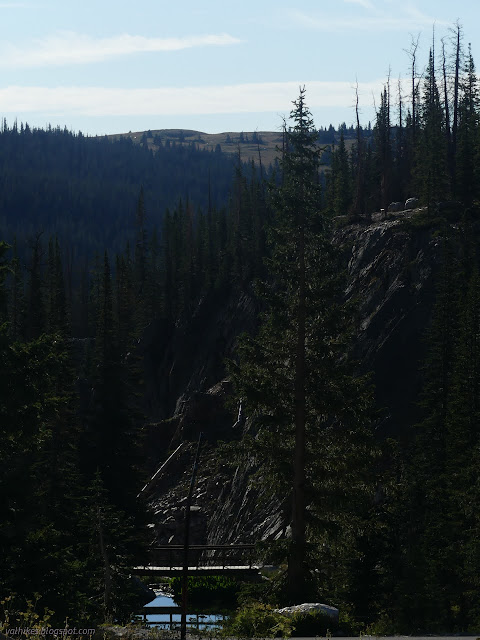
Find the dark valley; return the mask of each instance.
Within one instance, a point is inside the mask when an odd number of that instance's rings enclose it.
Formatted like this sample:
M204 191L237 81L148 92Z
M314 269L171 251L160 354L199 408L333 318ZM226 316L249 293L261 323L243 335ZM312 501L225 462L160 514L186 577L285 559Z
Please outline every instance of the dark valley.
M479 263L480 217L480 94L473 58L457 38L452 83L438 68L432 51L421 79L412 59L411 97L395 106L392 88L386 84L372 126L315 128L308 106L308 90L301 89L286 127L278 133L219 134L211 139L197 131L163 130L94 139L59 129L40 130L4 124L0 136L0 497L0 603L14 627L34 611L60 626L67 616L90 628L104 622L128 624L148 599L133 569L147 563L157 545L183 545L185 504L198 437L203 438L193 496L190 541L193 545L253 544L274 575L257 584L234 588L238 614L231 614L230 633L241 634L241 617L305 602L324 602L340 610L337 634L475 633L479 628L480 298Z

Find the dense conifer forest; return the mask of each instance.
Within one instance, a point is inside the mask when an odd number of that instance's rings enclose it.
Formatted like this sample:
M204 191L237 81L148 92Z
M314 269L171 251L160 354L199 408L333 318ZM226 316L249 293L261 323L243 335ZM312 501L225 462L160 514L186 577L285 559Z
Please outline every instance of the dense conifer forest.
M68 254L70 260L78 264L105 250L119 252L134 231L134 209L142 185L146 204L149 214L149 229L161 226L165 209L177 205L180 199L192 201L195 207L206 207L209 200L213 205L220 206L226 203L235 159L220 153L198 150L194 143L187 146L177 145L159 145L154 154L145 143L135 144L129 137L112 140L106 137L90 137L58 128L32 129L27 125L10 125L4 120L0 131L1 197L0 229L5 237L16 238L20 246L39 231L58 236L64 253Z
M285 131L280 163L267 171L214 152L160 148L156 153L125 140L92 139L65 131L3 126L0 136L0 497L0 599L13 627L19 625L28 600L49 611L57 627L68 617L88 626L105 620L127 622L141 601L130 567L141 562L149 542L146 505L135 499L151 470L143 459L145 373L137 345L149 326L168 333L179 321L188 323L206 299L219 306L226 297L253 291L262 310L257 334L242 339L228 372L256 430L232 446L257 458L271 491L292 500L291 540L278 551L289 564L284 583L258 597L291 602L300 592L305 601L328 601L347 613L355 624L375 624L378 632L478 631L480 627L480 479L480 350L479 217L480 209L480 95L473 57L458 24L450 48L432 48L423 70L414 40L410 48L411 77L397 86L391 79L384 85L373 126L316 130L308 109L308 94L302 88ZM427 358L422 367L421 420L403 425L401 437L385 441L375 435L379 412L368 379L351 357L355 336L354 301L343 299L348 282L343 251L331 241L339 225L370 224L370 214L417 196L419 211L408 232L432 227L442 243L442 259L426 341ZM329 166L320 171L320 156Z

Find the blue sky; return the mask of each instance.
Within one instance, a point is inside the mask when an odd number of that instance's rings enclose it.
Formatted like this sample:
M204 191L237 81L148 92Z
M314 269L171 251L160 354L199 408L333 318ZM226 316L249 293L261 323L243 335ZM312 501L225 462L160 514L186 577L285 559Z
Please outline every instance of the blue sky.
M480 69L480 0L259 0L173 0L0 0L0 114L9 121L27 122L32 126L61 125L90 135L167 128L195 129L206 132L278 130L302 84L307 88L307 99L317 126L354 122L354 85L358 79L362 123L374 119L374 103L391 68L392 83L404 78L403 93L408 96L409 57L405 51L420 33L418 56L421 68L426 62L434 23L438 52L441 38L451 35L449 29L458 20L463 27L465 48L471 41L473 55Z

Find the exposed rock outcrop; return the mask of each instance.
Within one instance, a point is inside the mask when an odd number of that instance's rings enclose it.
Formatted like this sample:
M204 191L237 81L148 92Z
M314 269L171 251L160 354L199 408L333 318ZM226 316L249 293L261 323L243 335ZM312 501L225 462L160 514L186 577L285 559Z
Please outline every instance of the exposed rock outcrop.
M229 392L228 384L220 381L226 376L222 361L232 353L238 333L255 327L257 312L252 296L244 292L240 297L204 301L189 326L177 326L170 335L157 336L153 333L144 343L152 374L150 399L159 416L170 419L170 429L163 443L165 453L183 439L194 440L199 431L204 431L208 442L201 459L194 503L197 508L192 519L192 542L227 543L279 538L285 534L284 505L273 499L262 499L258 488L250 482L253 469L219 467L215 460L215 441L239 437L232 426L237 419L237 410L225 409L224 401ZM425 210L373 214L354 224L344 224L335 231L335 242L347 252L350 281L346 295L357 300L355 355L362 372L373 371L378 406L383 408L379 436L398 435L417 417L416 402L420 386L419 365L425 354L425 331L430 319L434 298L435 275L441 262L441 241L436 226L429 226ZM159 542L180 542L183 518L182 499L186 495L192 459L192 448L181 456L157 490L152 502L155 513L153 527ZM414 222L424 216L424 225ZM162 459L160 443L157 454Z
M435 291L434 278L441 260L441 240L435 232L435 228L416 228L408 222L416 215L426 215L425 210L414 213L399 213L386 220L374 222L366 226L354 225L339 230L336 235L337 242L349 248L349 266L350 282L347 295L357 299L357 337L355 345L355 356L361 363L362 371L372 371L378 406L384 410L381 435L401 435L402 428L414 419L417 410L415 405L420 383L418 371L425 354L425 333L431 314Z
M410 198L408 198L405 203L405 210L418 208L419 202L418 198L414 197Z
M305 614L316 612L320 612L331 618L338 623L339 617L339 610L332 606L320 603L305 603L276 610L280 613L286 615L290 615L298 613Z
M403 202L392 202L388 207L388 212L399 212L404 210L404 206Z
M164 420L174 416L183 415L186 404L190 402L195 394L205 393L225 377L224 360L232 354L237 336L242 332L251 330L255 326L258 309L252 296L246 291L239 295L220 291L200 301L190 322L179 321L175 327L168 326L164 321L159 321L147 329L140 346L145 361L146 395L146 411L155 421Z

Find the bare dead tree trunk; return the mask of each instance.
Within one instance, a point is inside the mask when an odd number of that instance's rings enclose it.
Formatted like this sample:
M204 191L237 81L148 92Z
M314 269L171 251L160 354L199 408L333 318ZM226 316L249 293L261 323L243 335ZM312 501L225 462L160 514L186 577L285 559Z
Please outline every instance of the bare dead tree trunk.
M107 618L111 613L112 580L112 573L105 543L103 530L101 508L97 507L97 526L99 538L99 546L104 568L104 610Z
M447 151L447 159L448 171L450 178L450 182L453 192L454 190L454 183L455 179L454 172L454 159L452 145L451 127L450 118L450 109L448 91L448 80L445 45L445 40L442 38L442 65L443 79L444 99L445 121L445 127Z
M455 44L455 64L454 73L453 106L452 139L451 146L452 166L451 164L452 188L454 195L456 188L455 180L456 174L456 158L457 146L458 124L459 100L459 82L461 59L461 50L462 28L459 22L457 22L454 30Z
M398 125L396 151L398 163L397 166L397 181L399 185L401 198L404 202L406 197L406 185L408 181L406 168L405 157L406 147L405 134L403 126L403 102L401 78L400 75L397 82L398 100Z
M384 204L386 211L391 200L392 169L392 159L391 136L391 120L390 116L391 94L390 81L391 73L391 69L389 68L387 79L387 90L386 113L387 120L386 125L386 154L385 161Z
M399 115L399 125L400 131L403 127L403 103L401 87L401 77L399 77L397 86L398 88L398 93Z
M354 217L364 213L364 180L365 176L364 163L364 156L363 139L360 125L359 114L359 102L358 81L357 79L355 90L356 99L355 106L356 117L357 149L357 170L355 194L354 202L352 212Z
M406 51L411 60L411 89L412 111L412 141L414 144L416 139L417 119L418 119L417 112L417 77L416 58L419 45L420 33L415 39L412 37L410 49Z

